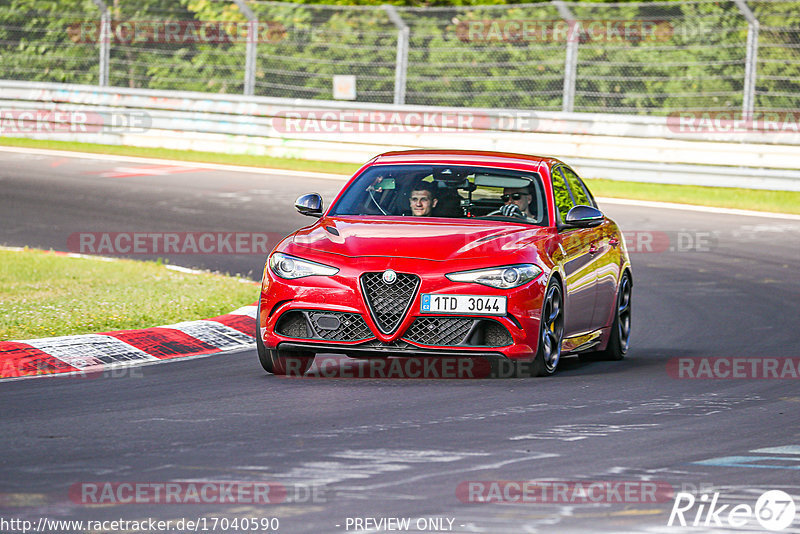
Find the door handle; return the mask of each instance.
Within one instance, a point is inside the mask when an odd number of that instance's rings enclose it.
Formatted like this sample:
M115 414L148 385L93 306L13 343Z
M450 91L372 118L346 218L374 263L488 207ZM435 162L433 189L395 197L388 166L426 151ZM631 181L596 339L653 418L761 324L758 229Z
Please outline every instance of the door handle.
M598 249L597 245L593 243L590 247L589 249L589 253L592 254L593 254L597 253Z

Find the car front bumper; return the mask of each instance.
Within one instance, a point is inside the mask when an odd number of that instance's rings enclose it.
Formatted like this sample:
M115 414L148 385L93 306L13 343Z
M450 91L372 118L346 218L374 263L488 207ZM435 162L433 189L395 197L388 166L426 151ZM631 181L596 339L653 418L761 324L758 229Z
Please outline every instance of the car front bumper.
M338 259L336 266L341 269L335 276L314 276L293 280L278 278L267 268L261 294L260 313L262 339L266 348L323 352L337 352L355 356L384 355L417 356L465 356L530 360L536 352L543 295L547 280L546 274L515 289L503 290L472 283L459 283L448 280L444 274L458 270L443 262L404 258L367 257ZM380 328L360 280L364 273L379 273L387 269L419 277L418 286L409 300L407 309L396 329L387 333ZM421 297L422 293L503 296L507 297L507 312L504 316L430 314L421 312Z

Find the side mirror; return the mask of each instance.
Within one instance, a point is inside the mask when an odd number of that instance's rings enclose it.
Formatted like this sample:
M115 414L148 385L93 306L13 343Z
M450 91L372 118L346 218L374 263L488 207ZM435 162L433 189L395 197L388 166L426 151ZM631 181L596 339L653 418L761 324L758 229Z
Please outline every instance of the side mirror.
M604 216L602 212L594 207L583 205L579 205L572 208L568 213L564 222L565 226L583 228L592 227L600 225L604 221Z
M323 212L323 204L322 197L317 193L310 193L299 197L295 202L295 207L298 212L303 215L318 217L321 217Z

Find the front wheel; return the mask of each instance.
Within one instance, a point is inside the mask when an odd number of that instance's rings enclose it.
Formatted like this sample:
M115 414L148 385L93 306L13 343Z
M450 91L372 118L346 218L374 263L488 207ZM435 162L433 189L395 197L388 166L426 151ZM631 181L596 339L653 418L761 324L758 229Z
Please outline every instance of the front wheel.
M293 352L266 348L263 342L261 327L260 314L261 310L259 301L257 309L255 333L257 350L260 363L266 372L277 375L301 376L310 368L314 360L314 353L306 351L299 352Z
M559 283L554 279L548 284L545 294L540 322L539 336L537 352L532 365L531 376L548 376L554 373L560 359L564 328L563 297Z
M306 351L289 351L268 349L263 357L259 352L259 356L262 366L266 371L276 375L301 376L312 366L314 359L314 353Z

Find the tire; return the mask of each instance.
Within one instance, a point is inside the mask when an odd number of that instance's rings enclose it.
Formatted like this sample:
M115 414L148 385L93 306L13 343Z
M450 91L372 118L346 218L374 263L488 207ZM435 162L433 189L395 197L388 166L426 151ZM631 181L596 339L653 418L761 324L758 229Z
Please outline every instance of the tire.
M537 351L531 367L531 376L542 377L551 375L555 372L560 359L564 330L563 297L561 287L556 279L551 279L544 294L539 332L539 338Z
M615 313L610 336L606 349L603 351L598 351L597 354L601 359L611 361L618 361L623 359L628 350L630 341L632 281L629 272L625 271L620 281L617 297L615 301Z
M311 366L314 360L314 353L309 351L296 352L272 349L267 349L264 344L261 334L260 320L261 306L260 300L257 309L255 332L256 343L259 360L264 370L271 374L278 375L302 376Z

